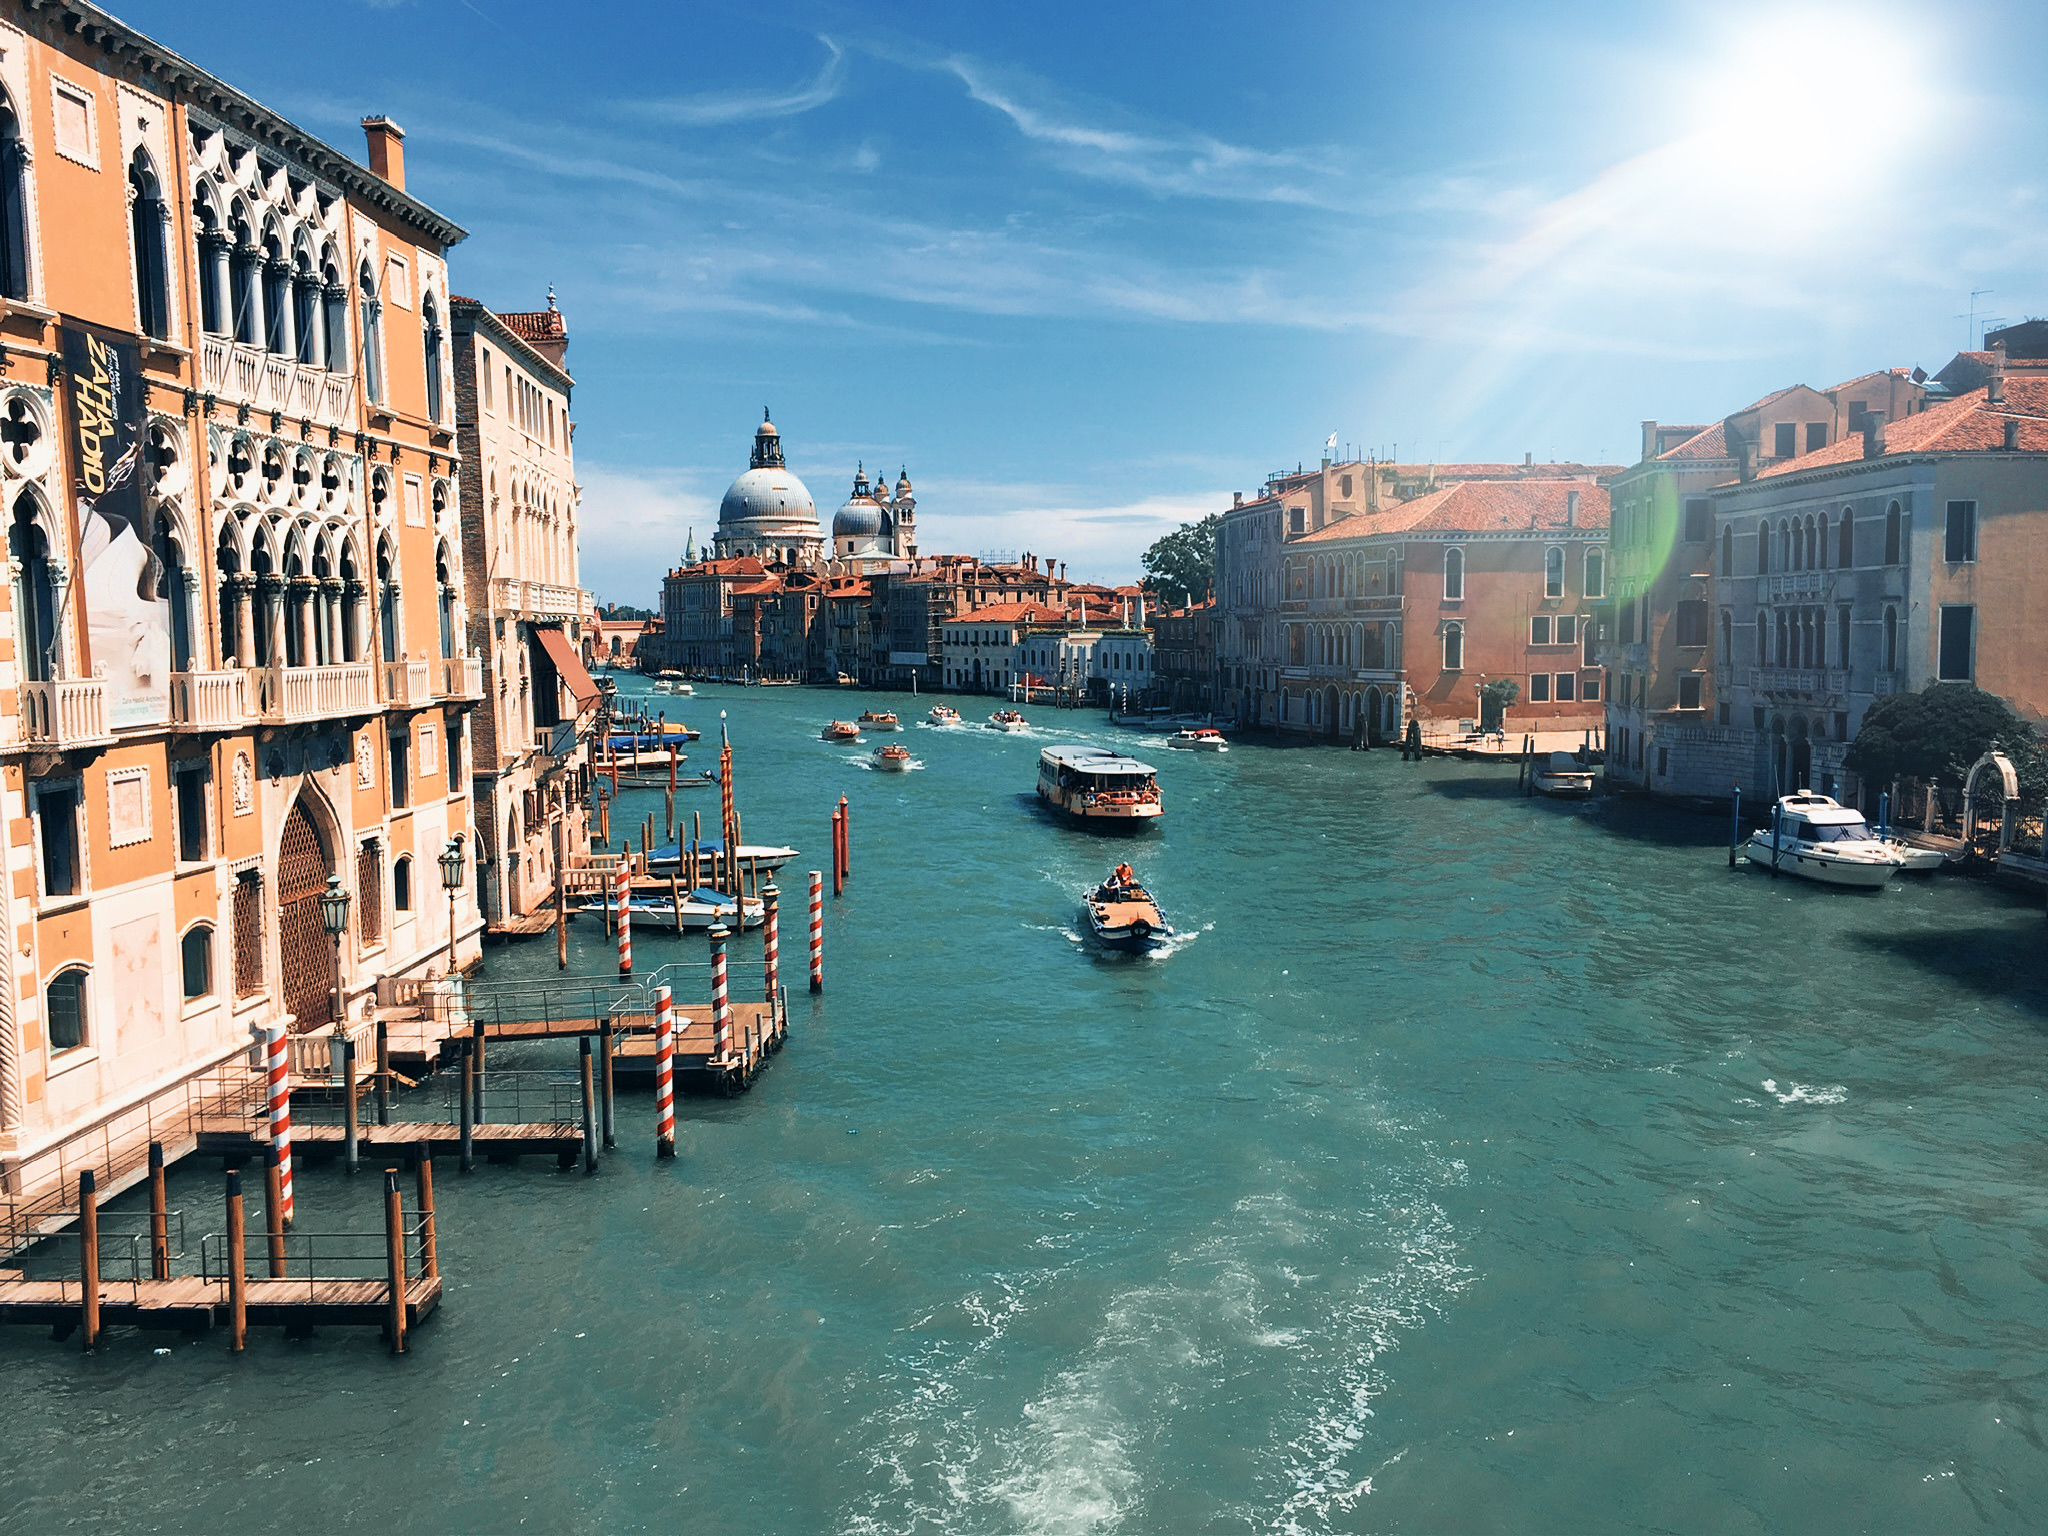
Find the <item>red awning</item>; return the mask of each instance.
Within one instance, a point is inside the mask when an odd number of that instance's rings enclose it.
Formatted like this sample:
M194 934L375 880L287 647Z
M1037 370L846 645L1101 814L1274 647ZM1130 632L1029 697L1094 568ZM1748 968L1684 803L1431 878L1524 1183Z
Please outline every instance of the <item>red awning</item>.
M556 667L561 681L570 689L579 712L597 703L601 696L601 692L564 633L560 629L544 628L535 631L536 637Z

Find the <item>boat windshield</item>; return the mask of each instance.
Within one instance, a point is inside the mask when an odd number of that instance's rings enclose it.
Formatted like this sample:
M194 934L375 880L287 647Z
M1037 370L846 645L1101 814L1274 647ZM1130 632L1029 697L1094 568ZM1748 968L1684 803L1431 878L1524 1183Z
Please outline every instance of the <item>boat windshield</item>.
M1866 825L1860 818L1852 822L1812 825L1806 831L1807 840L1817 843L1856 842L1868 840L1869 833Z

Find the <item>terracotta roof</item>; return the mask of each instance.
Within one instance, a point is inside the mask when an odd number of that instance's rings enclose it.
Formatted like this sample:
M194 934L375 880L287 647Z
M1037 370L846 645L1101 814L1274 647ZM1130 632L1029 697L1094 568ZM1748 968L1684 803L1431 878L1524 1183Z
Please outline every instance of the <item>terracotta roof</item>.
M1885 426L1885 458L1924 453L2004 450L2007 419L2019 421L2019 450L2048 453L2048 375L2008 374L2004 387L2004 404L1991 405L1983 388ZM1855 433L1826 448L1770 465L1759 473L1758 479L1862 460L1863 437Z
M680 572L692 574L730 576L762 575L765 569L759 559L749 556L707 560L678 568Z
M567 340L562 313L556 308L533 312L502 312L497 317L519 338L530 343Z
M1030 622L1059 622L1064 616L1060 610L1033 602L987 604L942 621L944 625L963 625L979 623Z
M1409 502L1348 518L1290 542L1300 544L1362 538L1384 533L1422 531L1469 532L1564 531L1570 494L1579 494L1575 528L1605 531L1610 521L1609 493L1602 487L1569 480L1526 480L1505 482L1469 481L1450 486Z
M1727 440L1725 422L1716 422L1675 447L1658 456L1658 461L1677 461L1725 459L1730 457Z

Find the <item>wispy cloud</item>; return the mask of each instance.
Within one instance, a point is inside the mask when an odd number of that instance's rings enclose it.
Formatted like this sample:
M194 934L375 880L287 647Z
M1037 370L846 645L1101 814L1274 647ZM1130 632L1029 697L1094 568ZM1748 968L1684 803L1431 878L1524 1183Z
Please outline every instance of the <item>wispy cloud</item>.
M582 493L578 534L581 585L603 601L646 603L650 588L658 585L659 572L671 563L680 563L692 528L701 544L709 539L717 524L717 499L688 488L687 482L701 477L684 470L644 466L628 468L584 460L576 466Z
M845 72L845 52L833 39L820 35L818 39L830 56L811 81L786 91L746 92L717 92L624 103L618 108L623 114L688 126L716 126L738 122L796 116L824 105L837 97Z

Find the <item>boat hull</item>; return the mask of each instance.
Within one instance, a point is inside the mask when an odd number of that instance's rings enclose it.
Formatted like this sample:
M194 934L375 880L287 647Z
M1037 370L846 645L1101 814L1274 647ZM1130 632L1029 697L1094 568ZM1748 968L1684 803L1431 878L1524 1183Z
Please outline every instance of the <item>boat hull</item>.
M1133 915L1125 904L1112 905L1106 911L1103 905L1091 900L1083 903L1083 915L1096 941L1106 948L1122 953L1147 953L1161 948L1173 935L1173 931L1156 908L1146 904L1147 915Z
M909 758L877 757L873 763L874 769L879 772L901 773L908 771L911 765Z
M1534 775L1533 785L1535 793L1554 798L1587 798L1594 793L1593 775L1574 773L1561 775L1539 772Z
M1894 862L1863 862L1832 858L1792 846L1782 846L1777 853L1776 866L1779 873L1831 886L1856 889L1875 889L1887 884L1900 867ZM1770 834L1761 832L1752 836L1745 848L1751 866L1768 871L1773 865L1773 849Z
M1143 830L1155 824L1163 813L1159 803L1087 805L1084 796L1064 794L1056 790L1049 792L1041 783L1037 792L1041 800L1059 815L1095 830L1128 832Z

